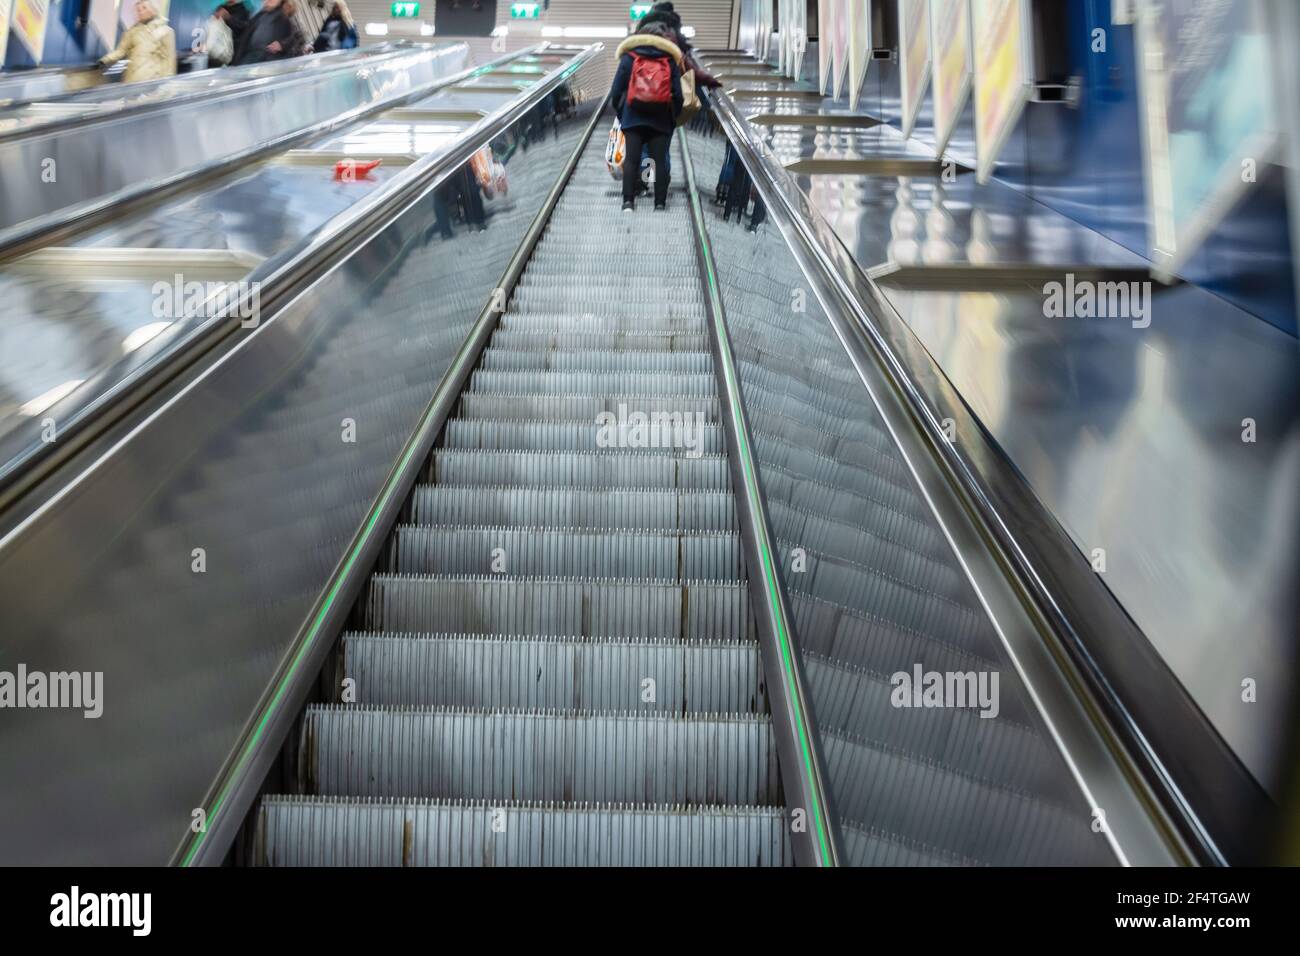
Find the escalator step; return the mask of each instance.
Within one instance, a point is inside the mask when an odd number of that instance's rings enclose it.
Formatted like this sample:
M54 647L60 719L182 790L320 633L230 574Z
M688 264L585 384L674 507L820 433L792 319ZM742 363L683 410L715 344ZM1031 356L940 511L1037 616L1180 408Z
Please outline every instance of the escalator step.
M647 454L690 455L721 455L725 450L725 438L720 426L703 424L703 419L676 412L663 412L653 415L638 409L629 413L627 421L620 421L616 412L601 422L508 421L471 419L451 419L447 424L443 446L449 449L569 451L600 453L619 453L630 449Z
M544 488L436 485L420 484L414 489L411 508L411 522L424 525L464 525L583 529L608 528L635 529L677 529L691 531L732 531L738 527L731 492L640 488L614 489L588 488Z
M772 805L777 801L779 784L769 718L752 714L716 715L617 714L563 711L514 711L348 705L309 706L302 728L301 757L308 785L319 795L648 803Z
M719 417L719 405L715 397L648 396L573 394L490 394L478 392L465 392L461 397L458 417L463 420L519 420L536 421L597 422L597 416L604 412L617 416L629 414L634 410L644 414L667 413L702 415L705 423L716 424Z
M372 801L301 797L266 797L262 802L257 822L256 861L265 866L739 866L790 865L792 859L787 826L781 808L531 805L512 803L491 804L463 801Z
M390 565L395 573L487 574L501 573L513 576L558 577L607 577L662 580L735 581L744 578L739 536L723 532L629 531L510 528L471 528L400 525L395 530L390 547Z
M445 577L375 574L369 582L366 616L367 629L393 631L539 634L571 637L604 635L632 638L666 638L690 641L751 640L755 638L747 588L744 584L603 580L512 579L501 577Z
M589 452L495 451L440 449L433 455L433 477L440 483L460 485L476 484L506 486L581 488L677 488L698 491L728 491L731 485L727 459L721 456L690 457L640 452L611 453Z
M406 705L676 713L763 713L768 709L756 643L739 642L682 644L674 641L632 641L598 638L584 641L555 637L348 633L343 638L344 674L355 681L358 703L370 705Z

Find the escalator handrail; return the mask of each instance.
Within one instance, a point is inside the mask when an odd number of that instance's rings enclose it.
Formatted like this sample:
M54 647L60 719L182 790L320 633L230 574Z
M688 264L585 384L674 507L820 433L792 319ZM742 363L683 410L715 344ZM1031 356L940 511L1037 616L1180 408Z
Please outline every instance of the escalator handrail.
M190 77L198 78L209 72L219 70L227 74L233 74L229 86L241 81L241 76L267 64L261 63L242 66L210 67L206 69L123 85L118 82L81 87L43 96L26 97L21 99L0 100L0 119L6 110L22 109L37 104L59 104L111 86L129 89L131 93L144 93L170 83L183 82ZM345 54L360 54L353 58L358 61L367 57L390 53L393 45L386 43L366 48L364 53L359 53L360 49L325 51L310 56L313 61L326 61L326 67L332 67L342 62ZM91 73L100 71L96 65L89 64L50 72L81 73ZM297 67L276 75L292 75L304 69L311 69L309 65L297 66L294 59L286 61L273 61L283 63L288 62ZM123 91L122 96L131 95Z
M836 866L841 858L835 817L830 807L830 792L792 616L771 543L774 538L766 513L744 400L741 392L714 261L694 175L687 134L683 130L681 142L685 180L701 277L706 289L706 315L723 422L728 435L729 463L749 574L757 576L755 613L781 763L787 807L802 808L808 816L805 838L793 840L797 862L804 865Z
M216 87L195 89L164 99L127 103L119 108L51 119L45 122L19 126L10 130L0 131L0 145L23 139L40 137L73 129L84 129L150 113L184 107L192 107L231 96L241 96L265 86L276 84L292 84L312 82L327 74L350 69L360 69L373 64L411 55L416 49L394 48L367 56L363 55L326 63L318 70L310 66L269 75L236 80ZM153 88L176 82L189 74L179 74L156 80L123 85L123 97L142 94ZM51 97L6 104L5 109L36 103L54 102L84 94L88 90L77 90ZM236 67L235 70L252 69L266 64L252 64L247 67ZM341 53L351 53L355 51L331 51Z
M490 115L467 127L446 150L426 155L334 217L287 251L268 260L248 276L245 294L214 314L202 308L198 317L178 321L162 333L144 361L133 366L124 358L125 375L109 369L100 376L111 384L69 413L60 410L58 442L33 441L0 465L0 516L67 460L227 338L240 331L247 298L255 287L262 317L258 325L272 320L278 305L294 297L298 289L325 270L336 257L388 221L439 177L454 169L561 84L572 73L600 51L598 46L586 48ZM364 114L389 110L548 47L545 43L522 49L444 79L399 98L372 107Z
M170 863L186 867L220 864L305 701L334 639L340 634L434 445L488 343L569 179L572 175L604 110L598 106L510 259L487 302L444 373L360 525L284 655L282 661L203 802L207 829L201 833L186 833ZM599 42L550 75L556 77L552 89L603 50ZM462 163L500 131L500 126L484 130L461 158ZM526 108L511 111L510 124L524 115ZM436 178L427 182L427 190L436 186ZM451 170L439 164L443 174Z
M797 243L823 275L863 340L864 359L881 368L908 408L912 418L954 492L998 552L1009 581L1036 613L1042 640L1063 650L1067 664L1096 708L1098 729L1138 776L1138 790L1147 795L1154 827L1164 832L1175 855L1206 866L1251 861L1261 848L1254 830L1274 815L1272 802L1156 652L1145 635L1096 575L1082 573L1077 550L1059 524L972 414L924 347L904 348L914 337L875 283L863 270L723 91L712 94L713 113L787 240ZM1147 694L1158 680L1164 713L1139 716L1116 687L1125 684L1132 701L1135 684L1145 681ZM1101 641L1122 649L1134 672L1140 660L1144 668L1139 678L1118 668L1102 669L1097 651ZM945 392L941 415L924 392L922 377ZM955 421L958 440L949 440L943 418Z

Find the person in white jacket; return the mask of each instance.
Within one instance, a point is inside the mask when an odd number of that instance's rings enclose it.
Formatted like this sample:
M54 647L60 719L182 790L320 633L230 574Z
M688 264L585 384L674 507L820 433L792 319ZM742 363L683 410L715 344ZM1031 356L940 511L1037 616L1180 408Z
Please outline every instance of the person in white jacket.
M137 0L135 7L137 22L124 33L116 48L99 61L101 66L109 66L123 59L129 60L122 79L126 83L154 79L174 75L177 71L175 36L166 19L158 15L149 0Z

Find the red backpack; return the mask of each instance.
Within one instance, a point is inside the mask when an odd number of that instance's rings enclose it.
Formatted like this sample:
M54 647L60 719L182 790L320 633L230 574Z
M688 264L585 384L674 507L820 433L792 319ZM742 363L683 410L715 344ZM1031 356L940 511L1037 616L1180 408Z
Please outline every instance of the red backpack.
M629 84L628 100L633 103L650 104L668 104L672 102L671 68L668 56L656 57L642 56L632 53L633 63Z

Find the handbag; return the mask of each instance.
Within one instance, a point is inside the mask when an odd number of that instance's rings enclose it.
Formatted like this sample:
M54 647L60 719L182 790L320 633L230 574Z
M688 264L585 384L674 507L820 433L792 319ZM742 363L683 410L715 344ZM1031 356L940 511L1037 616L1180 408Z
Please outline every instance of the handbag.
M699 113L702 104L696 92L695 77L695 70L689 70L681 74L680 80L683 102L682 108L676 120L676 126L682 126L689 122Z

